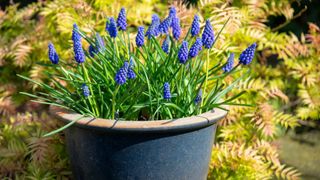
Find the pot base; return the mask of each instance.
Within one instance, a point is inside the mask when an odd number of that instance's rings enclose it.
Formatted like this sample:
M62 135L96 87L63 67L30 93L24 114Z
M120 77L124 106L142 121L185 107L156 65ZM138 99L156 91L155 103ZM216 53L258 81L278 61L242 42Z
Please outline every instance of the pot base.
M71 127L66 130L67 149L70 156L73 172L76 179L81 180L161 180L202 180L206 179L208 171L208 165L210 160L211 150L213 144L216 127L216 123L207 127L188 132L162 133L115 133L96 131L74 126Z

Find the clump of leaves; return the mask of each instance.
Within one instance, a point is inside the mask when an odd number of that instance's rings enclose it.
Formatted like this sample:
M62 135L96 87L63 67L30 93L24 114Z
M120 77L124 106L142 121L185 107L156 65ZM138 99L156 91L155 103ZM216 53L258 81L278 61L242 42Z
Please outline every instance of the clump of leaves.
M30 96L39 98L42 103L54 105L70 109L84 115L109 119L118 118L128 120L157 120L178 118L191 116L216 108L220 108L224 105L233 105L233 100L242 95L243 92L236 93L232 96L224 100L222 99L247 73L245 66L250 64L253 58L256 46L255 42L242 53L236 66L233 68L234 58L233 54L227 62L217 57L210 57L211 50L223 28L219 32L216 38L211 26L211 22L207 19L201 35L198 19L192 25L190 32L185 37L181 37L180 20L176 13L176 9L171 6L169 14L161 23L158 16L153 14L152 23L144 34L144 28L140 26L136 38L136 46L134 46L127 31L126 12L122 7L116 22L111 16L106 24L107 35L100 35L94 32L94 36L90 37L83 32L74 24L72 36L75 62L69 63L60 59L52 44L49 45L49 57L53 65L46 65L54 69L56 73L47 74L52 79L58 79L66 82L67 86L63 86L59 81L54 81L55 89L45 83L37 82L23 76L24 79L29 80L46 90L47 92L40 92L36 95L23 93ZM240 77L226 87L221 81L234 73L239 73ZM87 53L83 51L81 35L90 45ZM209 88L209 83L214 84L214 88ZM214 63L213 67L209 68L210 62Z

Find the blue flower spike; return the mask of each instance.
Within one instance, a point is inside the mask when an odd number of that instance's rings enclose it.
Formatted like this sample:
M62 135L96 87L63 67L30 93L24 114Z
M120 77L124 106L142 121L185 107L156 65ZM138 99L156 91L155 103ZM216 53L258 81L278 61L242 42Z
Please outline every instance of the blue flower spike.
M122 85L126 83L127 79L127 75L129 66L129 63L127 62L125 62L123 66L119 69L115 76L115 81L118 85Z
M188 43L187 41L183 41L181 46L178 52L178 58L180 62L180 63L185 64L187 62L188 58Z
M202 38L202 42L204 47L208 49L210 49L212 47L215 40L215 37L213 29L209 20L206 20L206 23L203 31Z
M136 77L136 75L132 68L128 68L127 77L129 79L135 79Z
M117 21L117 27L118 27L120 31L125 31L127 27L126 11L125 8L121 8L121 9L118 16Z
M157 37L160 33L160 28L159 30L160 23L160 19L158 15L157 14L153 14L152 17L152 22L147 31L146 32L146 37L147 35L148 39L151 39L151 37Z
M163 42L162 46L161 46L163 51L167 54L169 54L169 47L170 39L168 35L167 35L165 40Z
M172 21L172 32L174 39L178 40L179 39L181 34L180 19L178 17L174 17Z
M197 56L199 52L200 50L201 52L202 46L202 42L200 38L198 37L195 42L191 47L189 51L189 58L193 58Z
M166 34L170 33L169 32L169 29L171 25L172 21L172 18L171 17L167 17L167 18L163 20L159 26L159 28L161 32L161 33Z
M163 98L166 100L172 99L171 98L170 86L168 82L165 82L163 88Z
M86 84L82 84L81 88L82 90L82 94L83 92L84 97L88 97L90 95L90 91L87 85Z
M231 53L229 57L228 58L227 62L223 68L222 69L225 73L230 72L232 70L234 62L234 53Z
M171 6L173 7L170 7L169 13L169 17L172 18L178 17L177 16L177 12L175 8L176 7Z
M74 57L77 63L79 63L79 64L84 62L85 60L85 56L82 46L81 37L78 31L79 30L77 24L74 24L73 26L72 37L73 43Z
M59 60L59 57L55 49L53 44L50 42L48 45L48 56L50 61L54 64L58 64Z
M196 15L194 17L193 23L192 21L191 32L192 37L197 36L199 34L200 30L200 22L199 17L200 16Z
M93 58L96 52L95 48L90 44L89 47L89 49L88 49L90 57L92 57Z
M202 100L202 90L200 89L194 101L197 106Z
M251 45L245 50L240 54L239 61L240 64L247 65L251 63L253 59L255 51L257 45L258 44L254 43Z
M118 32L117 31L117 26L115 21L113 17L109 18L109 19L106 24L106 29L108 32L110 36L110 37L114 38L117 37Z
M138 32L136 38L136 43L137 47L142 47L144 44L144 27L143 26L139 26L138 28Z

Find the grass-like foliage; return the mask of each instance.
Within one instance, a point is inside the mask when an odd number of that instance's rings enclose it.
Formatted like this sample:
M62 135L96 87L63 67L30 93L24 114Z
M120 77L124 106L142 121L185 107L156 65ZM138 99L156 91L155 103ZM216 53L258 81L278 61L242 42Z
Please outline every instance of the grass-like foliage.
M45 91L34 94L22 93L38 99L38 102L67 108L86 116L98 117L109 119L136 120L156 120L180 118L195 115L216 108L221 108L225 105L237 105L232 101L244 93L241 92L224 100L224 96L242 79L248 75L249 69L244 68L240 69L241 65L249 65L254 55L256 44L253 44L240 55L238 63L234 66L234 54L227 60L215 58L209 53L224 27L215 36L210 21L206 21L201 32L199 18L195 17L191 28L184 34L181 28L179 19L176 14L176 10L172 7L168 16L161 22L157 15L153 15L151 24L148 29L140 26L134 42L127 29L125 8L121 10L117 19L108 18L106 25L106 33L100 33L85 34L75 23L72 36L75 62L60 59L52 44L49 44L49 58L53 64L42 64L51 70L47 75L52 81L54 86L44 83L35 81L24 76L19 76L40 86ZM232 84L224 85L223 79L235 73L239 76ZM83 39L90 45L87 51L83 49L82 43ZM209 64L215 64L209 68Z

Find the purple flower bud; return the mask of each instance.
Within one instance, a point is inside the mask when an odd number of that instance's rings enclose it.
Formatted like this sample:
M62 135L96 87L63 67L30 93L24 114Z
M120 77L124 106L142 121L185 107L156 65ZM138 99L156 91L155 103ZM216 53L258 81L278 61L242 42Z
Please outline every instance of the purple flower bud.
M128 68L129 66L128 62L125 62L123 66L119 69L117 73L116 72L115 80L118 85L124 85L122 84L126 83L127 79Z
M111 37L114 38L116 37L118 32L117 31L116 23L113 17L112 17L108 19L110 20L108 21L107 21L106 25L106 29Z
M222 69L225 73L231 71L233 67L234 61L234 53L231 53L228 59L226 64L225 65Z
M165 82L163 88L163 98L167 100L171 99L171 97L170 86L168 82Z
M174 39L178 40L180 38L181 32L180 21L178 17L174 17L172 21L172 31Z
M167 35L165 40L163 42L162 47L163 51L167 54L169 54L169 46L170 40L168 35Z
M86 84L82 84L82 87L81 88L84 96L87 97L91 94L90 93L88 86Z
M174 18L176 17L177 12L175 8L176 7L170 7L169 13L169 17Z
M169 32L169 29L171 25L172 21L172 18L170 17L168 17L162 21L159 27L159 28L161 32L161 33L166 34L170 33Z
M244 51L240 54L239 61L240 64L247 65L251 63L254 56L255 50L257 45L258 44L254 43L251 45Z
M134 62L133 57L130 57L129 63L129 67L134 67Z
M136 75L132 68L128 68L127 78L130 79L135 79L136 77Z
M202 43L200 38L198 37L195 42L191 47L189 51L189 58L192 58L197 56L199 52L202 48Z
M78 27L75 23L73 26L72 36L73 44L74 55L76 62L81 63L83 63L85 60L85 56L82 46L81 37L79 33L78 32Z
M143 26L139 26L138 28L138 32L136 38L136 43L137 47L140 47L144 45L144 27Z
M125 31L127 26L126 13L126 12L125 8L121 8L121 9L118 16L117 21L117 26L118 26L120 31Z
M202 42L205 48L210 49L212 47L215 40L215 37L213 29L209 20L206 20L206 22L204 30L202 36Z
M200 26L199 17L200 16L196 15L194 17L193 23L192 21L191 32L192 37L193 37L199 34L200 30Z
M151 37L155 37L159 35L160 33L160 28L159 30L160 23L160 19L157 14L153 14L152 17L152 22L147 31L146 32L146 37L147 35L148 39L151 39Z
M103 40L99 33L96 33L96 42L97 52L100 52L104 50L105 49L105 45Z
M57 54L53 44L50 42L48 46L48 52L49 60L54 64L58 64L59 60L59 58L58 54Z
M90 44L89 47L88 52L89 50L89 55L93 58L96 52L95 48Z
M194 101L197 106L202 100L202 90L200 89Z
M187 41L183 41L181 46L178 52L178 58L180 62L180 63L185 64L188 59L188 43Z

